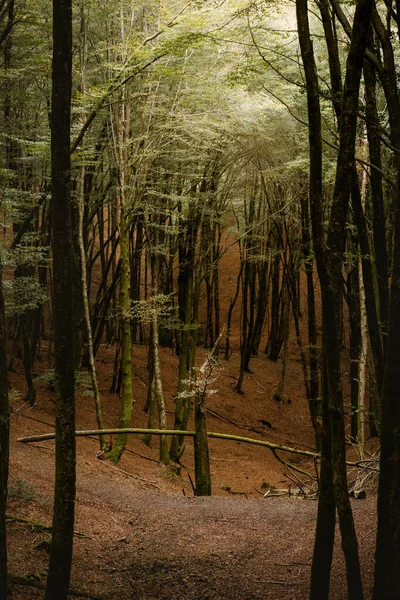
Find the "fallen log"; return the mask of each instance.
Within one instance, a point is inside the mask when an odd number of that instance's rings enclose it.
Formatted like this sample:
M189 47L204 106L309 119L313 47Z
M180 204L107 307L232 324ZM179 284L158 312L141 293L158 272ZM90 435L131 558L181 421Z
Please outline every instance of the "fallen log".
M126 428L122 429L114 428L109 429L97 430L83 430L74 432L76 437L82 437L98 435L129 434L145 434L171 436L177 434L188 437L195 437L196 433L192 431L165 430L141 428ZM210 438L220 439L234 441L255 445L263 446L271 450L278 450L310 457L314 459L319 457L318 453L277 444L252 438L213 432L208 432L207 435ZM55 432L37 435L17 439L17 441L23 443L36 442L55 439Z

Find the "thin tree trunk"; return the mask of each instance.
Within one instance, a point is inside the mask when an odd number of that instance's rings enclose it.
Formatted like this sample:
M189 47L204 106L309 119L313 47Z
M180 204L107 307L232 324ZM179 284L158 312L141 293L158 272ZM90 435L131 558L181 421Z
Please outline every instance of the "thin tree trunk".
M335 533L336 513L333 484L332 458L331 437L331 429L328 405L329 401L326 372L323 367L322 384L322 417L321 440L321 460L317 519L311 574L310 593L310 600L329 600L330 580Z
M88 359L91 379L94 396L95 407L98 429L103 429L103 423L101 401L97 378L96 368L94 355L92 331L90 316L90 310L87 283L86 260L86 254L84 245L83 230L83 205L84 201L83 194L83 188L85 168L84 165L81 170L78 194L79 225L78 228L78 241L80 253L81 271L81 287L83 298L84 315L86 330ZM107 443L104 436L100 436L100 448L104 453L107 449Z
M365 94L366 104L366 128L367 132L370 164L377 166L371 169L370 177L373 212L373 219L372 223L374 246L374 252L379 294L380 318L384 353L386 353L386 347L388 323L389 297L388 256L386 240L386 220L382 180L382 174L381 143L377 129L379 125L379 119L376 96L376 75L373 67L367 59L364 65Z
M282 293L285 298L283 302L284 305L283 310L283 343L282 360L280 377L277 390L274 395L273 398L278 401L283 401L283 395L285 383L287 366L288 350L289 332L290 310L290 302L288 297L288 293L287 288ZM286 288L287 284L284 284L285 288Z
M77 191L78 209L78 244L80 256L81 278L81 285L84 317L86 330L88 359L95 405L96 417L98 429L104 429L103 423L101 401L97 378L96 368L94 355L92 329L90 316L89 295L87 281L86 255L84 237L84 215L85 193L85 165L81 165ZM86 30L84 15L84 7L81 3L81 91L84 95L86 91L86 67L87 53ZM108 451L107 443L103 435L99 437L100 449L104 452Z
M7 340L5 322L3 290L3 265L0 264L0 600L6 600L8 595L7 574L7 555L6 532L6 519L5 521L8 482L9 452L9 421L8 384L7 358L6 351Z
M242 275L243 271L244 263L245 262L241 261L240 271L237 277L236 289L233 298L231 298L228 311L227 318L227 325L225 343L225 359L229 361L230 355L230 345L231 327L233 310L236 304L240 291Z
M195 460L195 496L210 496L212 492L211 487L211 479L209 453L207 431L206 402L206 395L199 390L195 396L195 430L196 432L194 448Z
M360 460L363 460L366 437L365 436L366 406L365 407L366 387L366 373L368 349L368 332L367 315L365 303L365 292L360 261L359 262L358 270L359 276L359 281L360 321L360 328L361 340L360 357L358 367L358 380L359 384L358 389L357 418L357 445Z
M358 409L359 405L359 399L360 383L359 379L361 346L361 313L360 282L362 278L360 271L361 267L359 260L353 260L347 279L347 300L349 315L349 327L350 331L349 338L350 347L349 354L350 402L351 414L351 439L356 444L358 437L359 415ZM357 239L352 234L349 238L349 248L351 255L358 256L358 246Z
M320 371L318 359L318 348L317 325L315 303L314 280L314 268L311 242L308 200L302 198L302 237L304 261L304 268L306 273L307 285L307 302L309 355L309 362L310 382L309 389L310 393L308 399L311 418L314 429L316 448L318 452L321 448L322 428L322 404L320 396Z
M153 309L153 316L152 321L153 333L152 337L153 341L153 352L154 384L154 391L156 395L159 419L159 429L163 430L168 428L165 403L162 384L160 359L159 356L158 317L155 309ZM167 466L170 462L168 443L167 438L164 436L160 436L160 462Z
M123 199L121 199L120 214L120 244L121 266L120 293L120 300L119 304L121 315L121 368L122 376L121 383L122 387L121 402L121 409L119 421L119 427L122 429L130 426L133 404L132 371L132 346L131 342L130 293L130 267L129 244L129 227L127 221L126 210ZM113 462L117 464L127 444L127 436L124 434L119 434L116 439L114 446L106 456Z
M153 305L151 308L151 333L150 337L152 346L151 357L151 365L152 369L151 380L158 410L159 422L159 430L167 429L167 422L166 409L161 376L161 366L159 352L159 322L158 307L154 302L159 292L159 270L160 266L156 250L159 245L159 222L155 223L154 239L152 239L149 229L148 219L146 214L145 223L146 237L150 255L151 280L152 290L152 298L150 301ZM170 459L167 436L160 436L160 444L159 448L160 452L160 462L165 465L169 465Z

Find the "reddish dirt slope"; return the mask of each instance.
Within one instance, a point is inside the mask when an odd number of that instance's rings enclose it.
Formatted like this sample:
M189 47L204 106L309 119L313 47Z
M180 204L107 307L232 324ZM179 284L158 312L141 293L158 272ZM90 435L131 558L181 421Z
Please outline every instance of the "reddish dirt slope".
M160 600L258 600L265 599L306 600L316 513L316 501L296 498L263 498L267 484L286 489L288 480L283 467L267 449L230 441L210 440L214 498L194 498L188 475L193 477L193 444L188 440L180 472L159 467L156 438L148 449L137 436L131 436L128 449L117 468L97 458L98 444L96 439L78 438L76 529L90 537L76 538L72 587L101 596L107 600L127 599ZM245 377L245 395L240 396L233 390L240 362L235 352L228 363L222 360L212 385L216 392L209 399L208 430L245 436L308 449L313 447L313 436L303 391L300 364L294 359L289 361L285 394L290 402L278 403L273 398L281 367L263 358L254 358L251 365L255 373ZM53 394L40 383L37 406L32 409L16 398L13 402L9 513L49 525L51 521L54 450L53 441L24 445L16 441L17 437L52 431L54 419ZM48 532L17 522L9 522L9 548L11 573L22 576L34 575L35 581L43 580L48 560L47 543L50 538ZM354 502L362 556L367 599L370 595L374 533L375 499L368 496L367 500ZM98 365L107 426L116 426L118 418L119 400L108 393L113 364L113 349L103 348ZM132 425L145 426L147 418L143 411L146 394L146 347L136 347L134 351L135 392L136 400ZM177 376L177 359L170 350L162 350L162 366L169 421L172 426L173 397ZM77 401L77 428L96 427L92 397L81 395ZM332 588L332 600L346 599L343 560L337 547ZM43 591L13 585L13 600L43 598ZM13 388L23 392L23 377L19 371L11 375ZM297 466L312 470L311 465L296 457Z

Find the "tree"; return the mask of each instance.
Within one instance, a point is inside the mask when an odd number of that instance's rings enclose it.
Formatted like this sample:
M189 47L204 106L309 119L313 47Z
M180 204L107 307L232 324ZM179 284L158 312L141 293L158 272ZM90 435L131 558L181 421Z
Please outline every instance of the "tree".
M72 557L75 497L75 402L74 393L75 381L74 358L74 305L73 282L75 274L73 270L71 212L71 188L70 125L72 77L72 0L53 0L53 51L52 74L51 130L52 197L51 204L52 225L54 341L56 393L56 465L52 539L47 583L45 595L45 600L63 600L67 598L69 585Z
M396 182L394 205L394 236L392 266L392 276L390 289L389 322L387 345L387 357L382 398L381 446L380 471L378 497L378 521L374 586L373 599L388 600L400 597L400 511L397 499L400 492L399 441L400 414L398 395L400 380L399 360L400 356L400 342L398 333L400 324L400 167L399 149L400 145L400 106L395 55L390 28L385 27L378 12L375 7L372 17L373 26L382 48L382 64L378 58L377 70L384 90L390 126L390 137L394 153L393 158ZM393 15L390 11L388 15L388 25ZM398 13L395 20L398 29Z
M0 600L6 600L8 591L7 576L7 554L5 513L6 509L8 476L9 454L9 416L8 389L7 359L6 350L6 333L3 288L3 267L1 259L0 266Z
M354 174L355 147L360 80L373 2L369 0L360 0L356 6L351 43L346 66L346 75L341 107L340 141L333 198L326 240L323 227L322 212L322 143L318 82L309 28L307 2L297 0L297 13L299 38L306 78L310 135L310 202L313 227L314 248L321 285L323 324L323 345L325 385L325 431L330 433L330 446L326 463L327 474L332 467L332 482L327 482L326 490L321 490L316 542L314 550L311 591L311 598L327 598L329 591L329 575L334 529L334 504L338 511L343 547L345 556L349 598L354 600L363 598L358 550L347 486L343 400L341 380L341 335L342 262L345 240L345 231L349 200ZM317 570L322 535L327 536L329 543L324 554L323 569ZM321 510L324 503L328 506ZM326 577L321 577L321 570ZM333 491L333 498L329 498Z

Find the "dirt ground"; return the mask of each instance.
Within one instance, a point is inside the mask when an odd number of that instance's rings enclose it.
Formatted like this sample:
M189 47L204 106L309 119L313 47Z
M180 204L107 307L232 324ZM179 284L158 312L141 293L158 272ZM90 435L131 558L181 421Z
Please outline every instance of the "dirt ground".
M298 488L292 476L268 449L232 441L210 440L213 498L194 498L189 476L193 478L193 441L187 442L180 469L161 467L158 462L158 440L153 438L150 449L136 436L130 436L128 448L117 467L98 459L98 441L94 438L77 438L77 457L76 531L85 535L75 539L71 589L110 600L262 600L306 600L308 591L317 505L316 500L272 495L289 486L295 495ZM55 398L45 382L38 382L38 401L34 408L27 407L16 391L24 392L23 374L17 362L11 377L13 399L9 515L27 519L30 523L10 519L8 524L10 573L14 576L28 577L37 585L44 585L49 553L50 532L31 523L51 524L54 462L54 445L53 441L25 444L16 441L20 437L53 431ZM303 389L300 363L292 355L288 365L284 403L273 399L281 366L262 357L252 359L251 367L254 373L245 376L243 396L233 390L239 368L239 355L235 351L229 361L222 360L215 372L212 386L216 391L209 399L208 429L313 450L313 434ZM366 500L352 500L359 540L366 599L371 598L376 498L368 492ZM113 362L113 348L102 347L98 362L99 376L106 426L117 426L120 400L109 393ZM146 372L147 353L145 346L135 346L134 351L135 406L131 425L141 427L147 426L147 417L143 410L147 391ZM178 361L171 350L163 349L161 355L165 396L167 400L169 424L173 423L173 395L176 388ZM331 600L346 600L344 563L338 540L335 555L331 590ZM77 429L87 429L96 427L93 399L80 391L77 398ZM43 590L12 584L13 600L43 598ZM313 473L314 466L295 454L291 459L294 465ZM43 347L43 357L37 369L46 372L46 355ZM205 353L199 350L199 362Z

